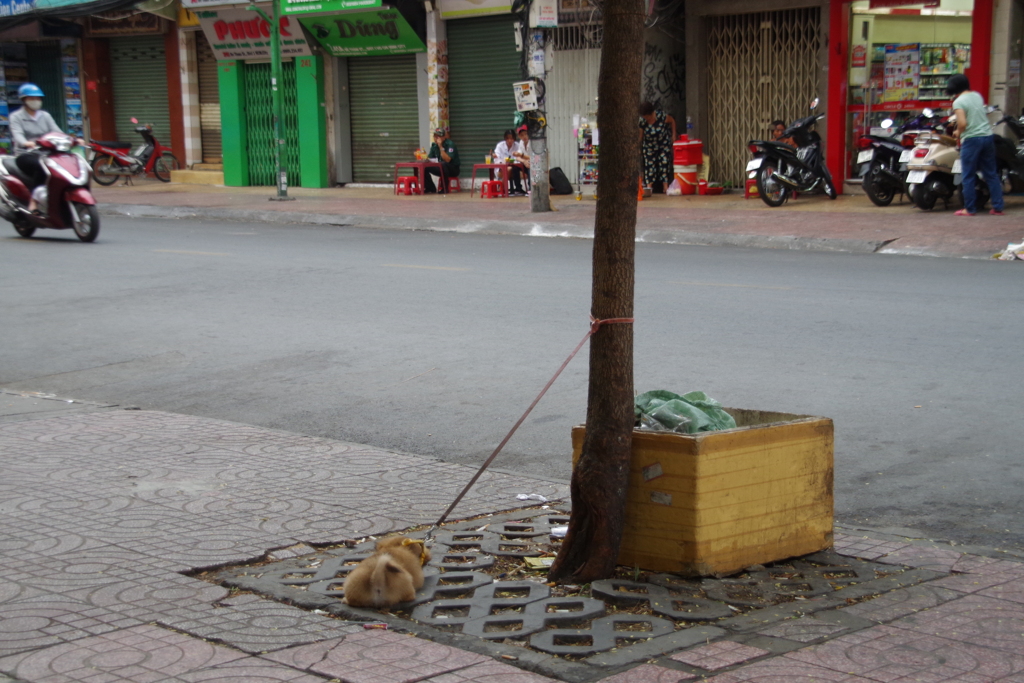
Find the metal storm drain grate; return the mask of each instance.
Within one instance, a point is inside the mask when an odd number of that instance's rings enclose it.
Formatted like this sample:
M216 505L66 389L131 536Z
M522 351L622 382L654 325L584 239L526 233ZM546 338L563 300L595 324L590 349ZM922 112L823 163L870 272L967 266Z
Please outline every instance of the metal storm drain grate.
M859 602L896 588L935 578L939 574L847 558L829 551L763 567L753 567L734 577L715 579L690 579L620 567L621 577L582 586L553 586L546 584L546 568L531 568L528 559L554 555L560 541L551 537L552 527L568 523L565 513L533 509L447 525L434 536L431 562L424 568L426 581L414 600L383 612L352 608L343 603L343 583L348 573L373 551L374 540L272 563L231 567L206 578L350 620L385 622L389 627L494 656L500 655L538 671L582 679L588 664L606 667L648 659L724 636L758 632L771 624Z

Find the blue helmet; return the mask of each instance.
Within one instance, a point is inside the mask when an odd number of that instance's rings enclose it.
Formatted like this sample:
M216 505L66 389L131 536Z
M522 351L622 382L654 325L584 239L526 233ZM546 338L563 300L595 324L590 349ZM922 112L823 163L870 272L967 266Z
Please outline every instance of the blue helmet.
M18 98L21 99L27 97L38 97L40 98L45 97L43 91L36 85L32 83L25 83L18 89Z

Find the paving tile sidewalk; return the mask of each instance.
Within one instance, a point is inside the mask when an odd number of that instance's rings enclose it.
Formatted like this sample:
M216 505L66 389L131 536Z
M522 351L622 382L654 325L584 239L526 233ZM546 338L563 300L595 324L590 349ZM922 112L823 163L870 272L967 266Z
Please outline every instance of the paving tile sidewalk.
M660 195L643 201L638 208L637 238L643 242L752 247L985 258L1024 238L1020 217L1024 215L1024 197L1008 197L1005 217L980 216L971 222L953 215L953 210L921 212L905 202L879 209L862 194L849 194L832 201L822 196L801 197L773 210L755 198L745 200L740 193L720 196L667 197ZM531 213L529 198L484 200L465 192L448 195L395 196L390 189L364 188L289 189L295 202L270 202L268 188L235 188L195 185L169 185L153 181L142 181L135 185L95 189L102 211L116 215L190 217L410 229L557 237L591 237L596 203L589 195L579 202L570 196L553 196L554 213Z
M49 408L44 399L0 393L0 682L297 682L337 680L353 683L539 683L555 680L480 654L396 632L377 631L249 594L237 594L186 574L193 570L262 557L280 559L309 551L307 544L335 542L431 522L473 472L470 468L363 446L196 417L76 403ZM588 680L637 683L707 680L717 683L824 681L1024 682L1024 562L894 538L843 532L837 534L836 551L891 564L925 568L948 577L774 625L730 632L701 646L661 656L627 670L596 671ZM495 472L486 474L454 514L465 517L518 507L516 493L539 493L554 499L568 494L565 484Z

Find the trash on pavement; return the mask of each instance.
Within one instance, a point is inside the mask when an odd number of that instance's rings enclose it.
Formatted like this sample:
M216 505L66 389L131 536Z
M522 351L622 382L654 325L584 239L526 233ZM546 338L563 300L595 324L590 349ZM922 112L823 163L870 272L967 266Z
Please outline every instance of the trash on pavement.
M563 538L567 535L568 525L560 525L551 527L550 536L556 538Z
M716 400L707 396L704 392L696 391L681 395L664 390L655 390L638 395L634 401L637 428L655 431L667 431L691 434L701 432L736 428L736 423L732 416L727 413Z
M556 558L552 557L526 557L524 560L527 566L532 569L543 569L550 568Z
M994 255L993 258L1000 260L1006 260L1010 261L1015 260L1024 260L1024 242L1017 244L1008 244L1005 250Z
M388 624L384 623L372 623L370 624L363 624L363 628L366 630L388 630Z
M548 499L542 495L538 494L521 494L516 495L516 499L521 501L530 500L536 501L544 503L548 502Z

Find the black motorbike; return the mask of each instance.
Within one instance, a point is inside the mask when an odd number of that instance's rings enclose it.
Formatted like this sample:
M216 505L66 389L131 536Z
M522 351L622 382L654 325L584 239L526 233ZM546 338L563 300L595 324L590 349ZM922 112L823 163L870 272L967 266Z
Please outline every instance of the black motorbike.
M907 194L906 180L908 172L907 163L911 158L912 151L916 141L918 131L930 129L935 125L934 112L930 109L925 109L922 113L909 119L896 129L893 136L863 135L857 140L859 172L865 193L874 204L881 207L888 206L897 194ZM882 121L882 126L888 128L893 124L891 120Z
M1024 192L1024 116L1018 119L1006 115L995 125L1006 124L1006 132L1002 135L996 135L994 139L997 153L997 166L1001 176L1004 193L1019 193Z
M813 129L815 124L825 114L814 114L794 122L783 132L782 137L792 139L797 148L781 142L753 140L748 143L748 147L755 158L747 164L747 170L750 178L755 178L759 196L769 207L779 207L795 192L804 193L823 192L831 199L835 199L838 194L830 173L825 164L820 135ZM811 110L817 109L818 101L816 97L811 104Z

